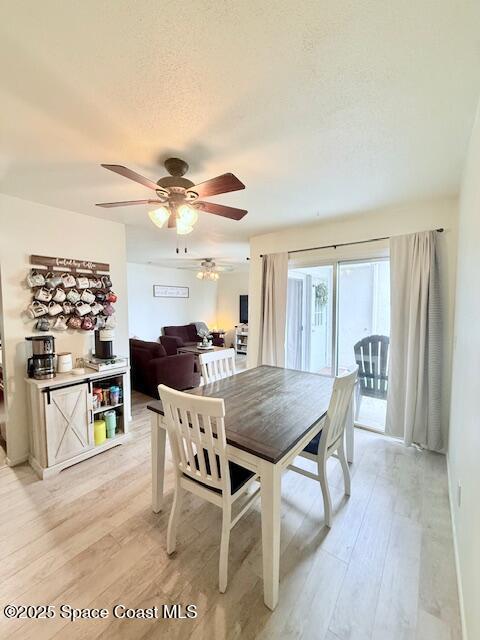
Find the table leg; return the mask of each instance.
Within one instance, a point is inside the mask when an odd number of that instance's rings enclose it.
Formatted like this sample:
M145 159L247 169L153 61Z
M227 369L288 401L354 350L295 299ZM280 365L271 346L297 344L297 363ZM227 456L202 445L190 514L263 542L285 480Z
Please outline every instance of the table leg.
M155 413L151 418L151 442L152 464L152 508L155 513L161 512L163 504L163 491L164 483L165 461L166 430L159 425L161 418Z
M278 465L262 461L260 474L261 478L262 545L264 594L264 601L267 607L274 610L278 602L279 584L280 538L281 477L281 471Z

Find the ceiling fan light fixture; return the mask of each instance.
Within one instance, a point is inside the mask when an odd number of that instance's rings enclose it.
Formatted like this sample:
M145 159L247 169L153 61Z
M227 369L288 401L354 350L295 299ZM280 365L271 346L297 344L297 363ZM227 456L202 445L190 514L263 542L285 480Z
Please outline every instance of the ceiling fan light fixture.
M204 278L204 272L202 271L198 271L196 275L197 279L203 280Z
M187 226L192 226L196 223L198 219L198 215L197 211L193 208L187 205L182 205L178 208L178 212L177 214L178 218L181 222Z
M148 214L151 220L158 228L162 228L168 220L170 216L170 212L168 208L164 206L158 208L149 212Z
M177 218L176 225L177 234L180 235L186 235L190 234L193 230L193 226L186 224L180 219Z

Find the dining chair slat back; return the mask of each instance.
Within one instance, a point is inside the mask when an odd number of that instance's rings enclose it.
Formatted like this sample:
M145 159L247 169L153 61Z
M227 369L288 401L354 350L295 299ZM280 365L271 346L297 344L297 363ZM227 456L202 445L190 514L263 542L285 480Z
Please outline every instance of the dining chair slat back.
M346 375L335 378L332 394L328 408L324 430L327 436L326 446L329 448L333 445L343 436L348 412L352 399L353 392L358 372L358 367L354 371Z
M235 349L221 349L223 350L206 352L199 355L199 359L201 370L201 374L205 385L233 375L236 373L235 361Z
M159 394L164 408L166 422L174 463L181 473L214 489L225 491L229 491L230 485L229 468L226 453L226 441L224 421L225 411L223 399L198 397L180 392L163 385L159 385Z

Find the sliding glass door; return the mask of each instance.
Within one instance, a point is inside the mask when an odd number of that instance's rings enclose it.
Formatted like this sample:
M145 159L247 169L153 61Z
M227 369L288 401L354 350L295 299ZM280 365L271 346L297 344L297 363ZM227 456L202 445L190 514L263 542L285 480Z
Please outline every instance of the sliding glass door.
M286 367L329 375L340 374L360 365L362 377L358 386L356 409L356 423L383 430L385 425L390 307L389 259L377 259L357 261L340 261L313 267L294 268L289 271L287 307Z

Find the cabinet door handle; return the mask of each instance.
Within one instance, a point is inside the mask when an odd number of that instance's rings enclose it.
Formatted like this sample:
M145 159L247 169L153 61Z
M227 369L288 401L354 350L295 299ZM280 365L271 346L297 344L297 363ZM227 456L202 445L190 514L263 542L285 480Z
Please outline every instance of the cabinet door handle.
M91 409L89 410L90 416L90 423L93 423L94 422L93 417L93 410Z

